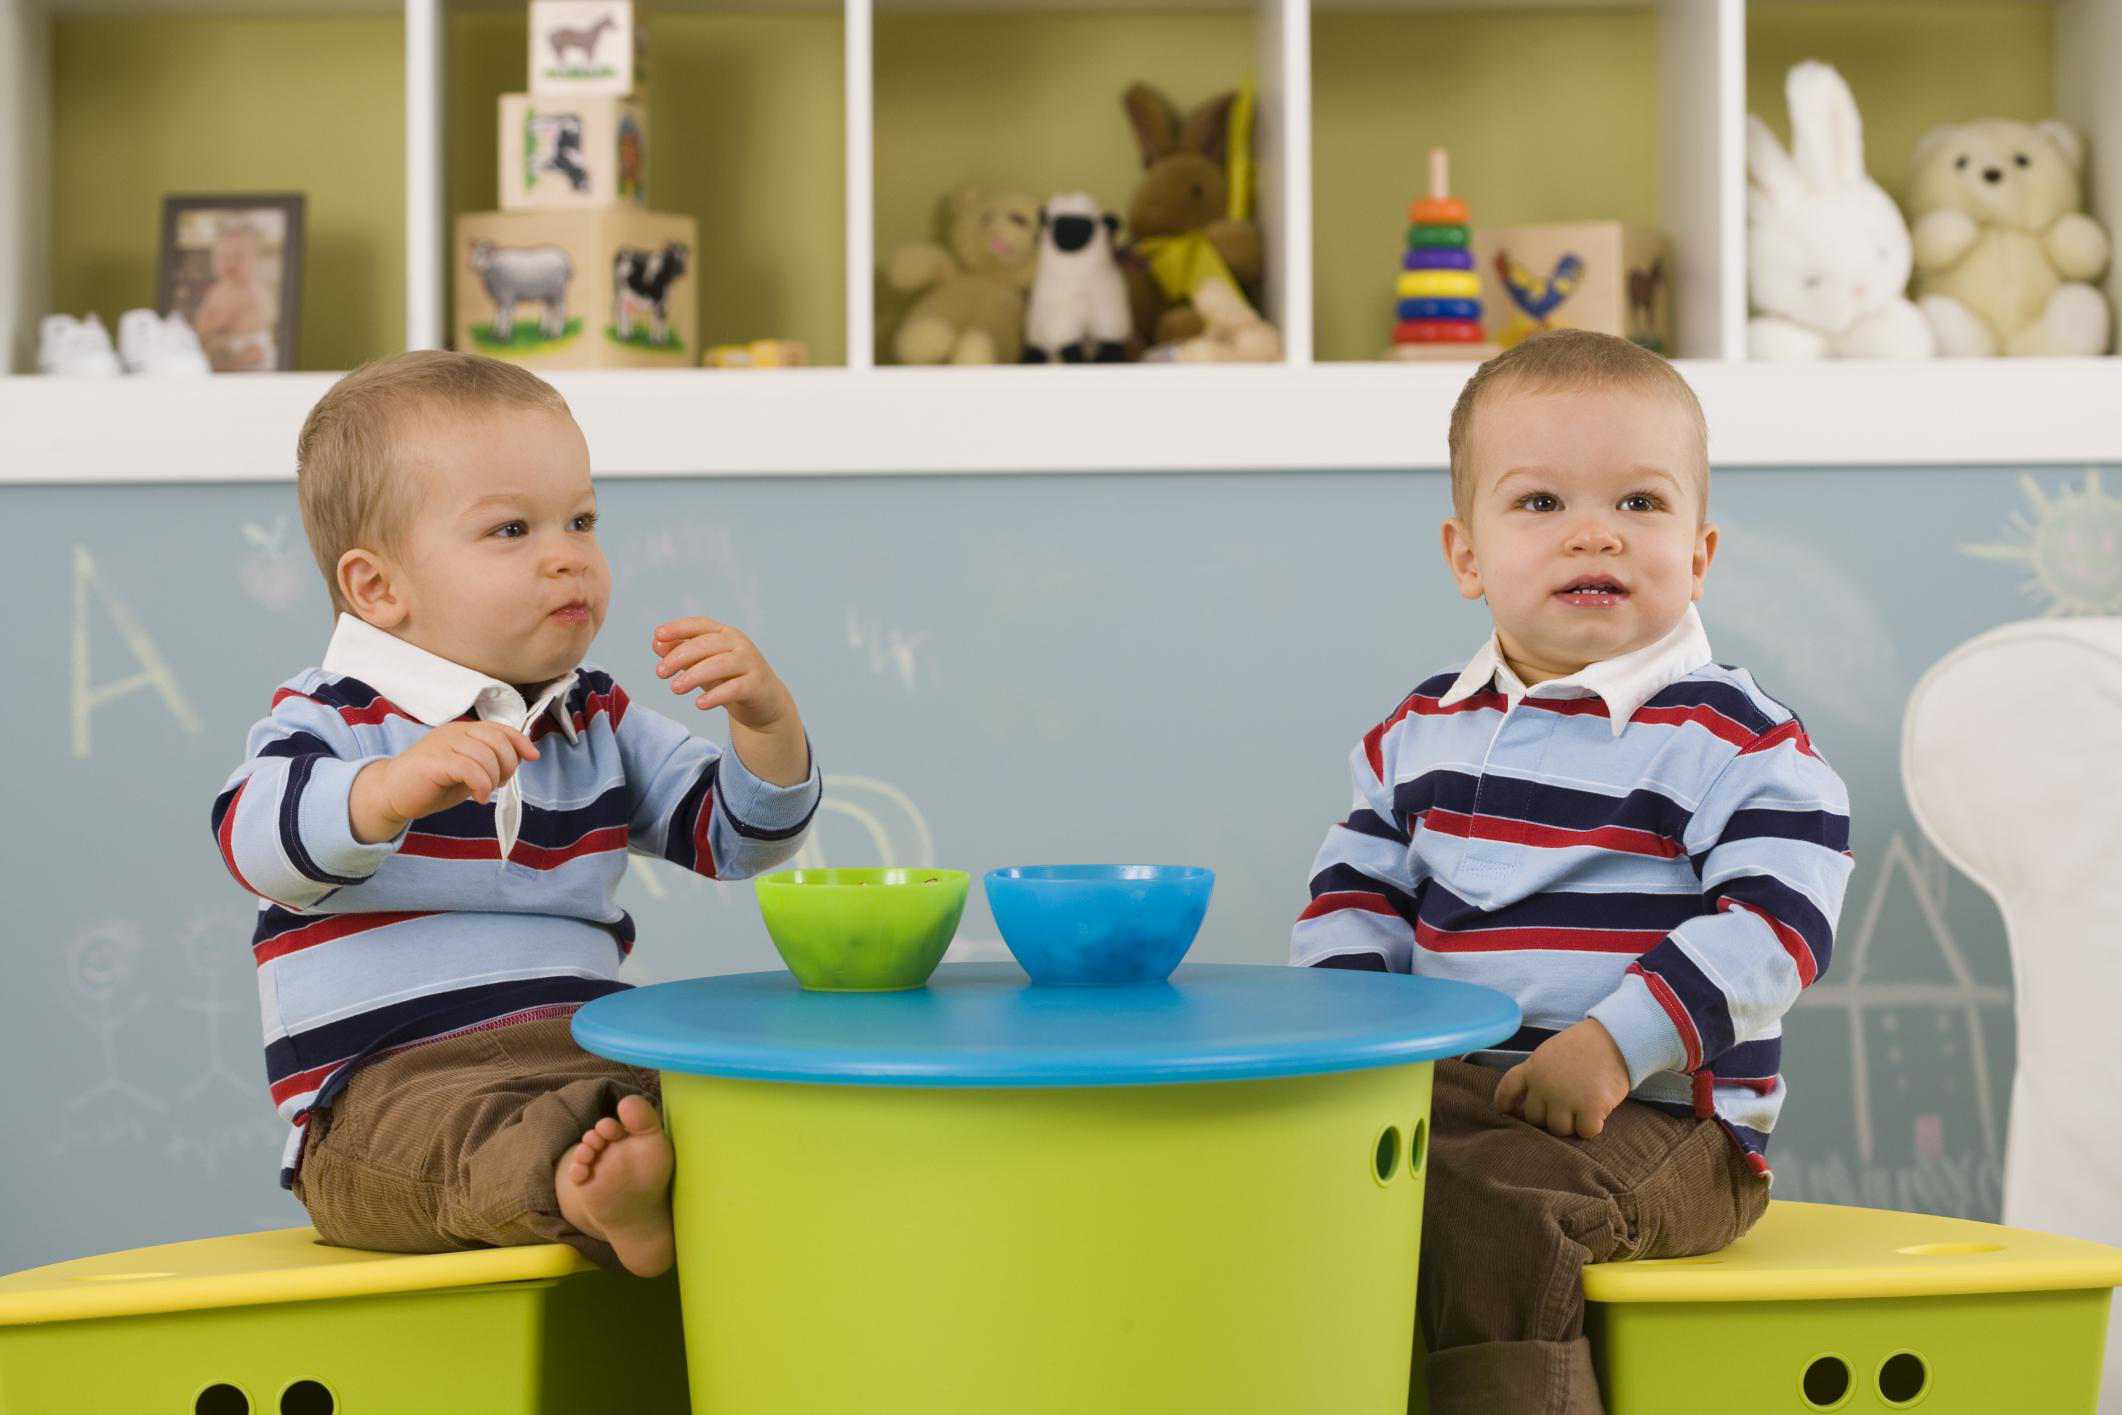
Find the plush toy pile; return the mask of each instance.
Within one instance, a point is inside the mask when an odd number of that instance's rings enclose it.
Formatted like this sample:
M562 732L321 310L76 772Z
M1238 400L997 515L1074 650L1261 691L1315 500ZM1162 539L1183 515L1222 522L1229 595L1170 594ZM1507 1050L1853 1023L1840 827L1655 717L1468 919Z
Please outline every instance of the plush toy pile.
M885 262L885 279L895 290L920 296L893 333L890 350L899 363L1110 362L1130 357L1175 361L1275 361L1283 356L1282 336L1257 310L1264 264L1260 231L1251 220L1250 85L1209 98L1181 122L1168 102L1146 84L1135 84L1122 100L1144 168L1124 223L1086 192L1058 192L1042 206L1028 196L985 186L962 187L947 203L944 240L900 247Z
M2111 254L2107 233L2080 209L2085 151L2077 133L2058 121L2031 124L1995 119L1945 125L1923 136L1912 155L1913 236L1894 202L1863 171L1861 121L1846 82L1826 64L1809 61L1793 66L1786 83L1794 146L1788 156L1759 117L1748 116L1749 288L1756 315L1749 324L1749 348L1754 358L2089 355L2107 352L2112 321L2107 299L2091 282L2106 269ZM1907 297L1912 271L1916 303Z

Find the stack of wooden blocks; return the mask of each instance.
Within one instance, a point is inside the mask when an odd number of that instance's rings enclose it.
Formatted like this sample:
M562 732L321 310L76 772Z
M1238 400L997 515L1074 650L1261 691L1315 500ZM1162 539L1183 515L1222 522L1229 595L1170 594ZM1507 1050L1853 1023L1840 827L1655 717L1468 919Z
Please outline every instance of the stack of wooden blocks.
M649 129L641 28L631 0L530 0L530 91L499 98L499 211L461 215L455 222L455 347L539 367L686 367L697 360L696 225L693 217L647 210Z

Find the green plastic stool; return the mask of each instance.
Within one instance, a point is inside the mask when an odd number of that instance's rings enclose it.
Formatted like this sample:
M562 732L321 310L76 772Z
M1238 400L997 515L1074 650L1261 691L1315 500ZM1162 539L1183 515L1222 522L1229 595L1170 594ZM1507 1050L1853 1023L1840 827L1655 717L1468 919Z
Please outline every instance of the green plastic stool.
M1701 1257L1598 1264L1586 1267L1587 1328L1606 1401L1619 1415L1673 1415L1713 1408L1743 1408L1751 1413L1917 1410L1923 1415L2094 1415L2113 1288L2122 1284L2122 1250L2087 1241L1959 1219L1834 1205L1774 1201L1752 1231L1722 1252Z
M424 1255L378 1253L323 1245L309 1227L198 1240L85 1258L0 1277L0 1410L13 1415L164 1415L467 1415L619 1410L653 1415L690 1410L675 1276L649 1282L604 1272L563 1244Z

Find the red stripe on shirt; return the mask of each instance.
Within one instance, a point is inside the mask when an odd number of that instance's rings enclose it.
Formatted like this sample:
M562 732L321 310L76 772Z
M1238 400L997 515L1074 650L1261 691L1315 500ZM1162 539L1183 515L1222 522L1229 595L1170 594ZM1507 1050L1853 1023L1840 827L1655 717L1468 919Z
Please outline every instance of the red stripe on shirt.
M1339 891L1322 894L1313 899L1298 916L1300 922L1344 910L1356 910L1394 917L1398 914L1381 894L1357 891Z
M282 933L253 945L254 961L261 965L283 956L354 934L429 915L439 911L402 911L353 913L327 916L312 924Z
M593 694L586 698L583 711L570 713L572 730L578 736L587 731L591 723L599 713L605 713L612 717L612 724L615 729L623 713L623 702L615 709L613 700L615 696L624 699L615 686L611 694ZM543 713L535 724L531 735L534 743L558 727L557 720Z
M1694 725L1704 728L1720 738L1743 748L1754 739L1756 734L1744 725L1707 705L1659 707L1646 706L1639 709L1632 720L1673 726Z
M1610 717L1610 712L1604 701L1595 695L1589 695L1567 698L1535 697L1528 694L1520 699L1521 707L1531 708L1567 716L1585 716Z
M243 794L251 781L247 779L237 787L223 816L217 835L217 843L226 865L233 876L247 891L264 898L262 894L251 885L238 866L233 851L233 832L238 811Z
M317 1090L334 1071L344 1064L343 1059L284 1077L271 1083L269 1088L272 1100L276 1108L293 1097Z
M1818 755L1799 721L1793 718L1764 733L1744 746L1740 754L1745 755L1771 750L1787 741L1792 742L1801 753L1818 759Z
M1510 818L1467 814L1434 807L1424 813L1424 823L1431 831L1465 838L1491 840L1542 848L1599 848L1619 853L1676 859L1687 853L1679 842L1651 831L1615 826L1575 829L1544 825Z
M1654 998L1672 1021L1683 1043L1685 1051L1684 1071L1695 1072L1701 1064L1701 1040L1693 1020L1665 979L1632 963L1627 971L1643 979Z
M334 711L349 725L374 725L393 715L417 723L417 718L380 695L363 707L333 706L311 695L284 688L276 691L271 704L276 708L281 702L290 697L299 697Z
M1811 949L1801 933L1756 905L1728 896L1718 898L1719 911L1741 908L1763 920L1771 929L1795 965L1802 986L1810 986L1817 975L1817 962Z
M533 844L519 840L510 854L510 861L536 869L550 869L582 856L625 849L628 842L628 827L623 824L590 831L565 847L550 847Z
M1448 706L1442 705L1440 697L1412 693L1389 718L1372 728L1365 736L1363 745L1374 774L1383 781L1382 741L1384 736L1409 715L1436 716L1484 710L1503 710L1506 705L1504 697L1491 688L1480 691L1461 701Z
M692 833L695 856L695 871L711 878L719 878L710 840L710 829L716 794L711 786L703 795ZM701 861L705 861L705 869L700 869Z
M1668 937L1664 930L1609 930L1544 927L1510 927L1464 930L1444 930L1420 921L1415 931L1418 945L1430 951L1450 953L1495 952L1525 949L1622 954L1638 956Z
M551 869L584 855L624 849L627 844L628 828L622 825L591 830L567 846L547 847L518 839L509 856L509 861L536 869ZM416 857L455 860L499 860L499 840L493 837L470 838L408 832L397 853Z
M408 831L397 852L406 856L458 860L500 859L498 841L495 837L469 838L418 833Z

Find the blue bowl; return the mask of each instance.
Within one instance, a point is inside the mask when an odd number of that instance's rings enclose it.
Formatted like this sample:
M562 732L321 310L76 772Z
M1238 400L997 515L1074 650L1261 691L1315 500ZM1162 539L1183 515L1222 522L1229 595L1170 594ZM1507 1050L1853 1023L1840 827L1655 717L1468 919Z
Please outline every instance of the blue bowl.
M1083 986L1160 982L1168 978L1189 949L1203 921L1214 882L1214 872L1204 867L1135 865L1013 866L989 871L983 880L993 916L1007 946L1035 984Z

